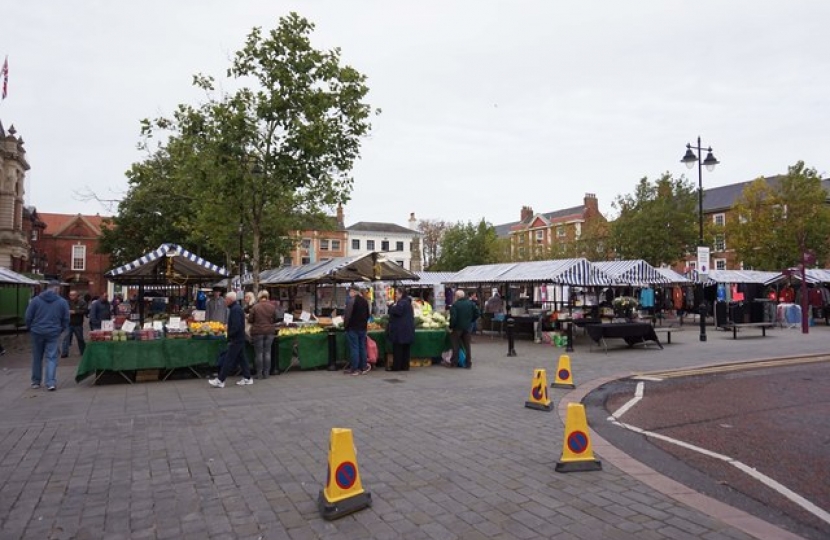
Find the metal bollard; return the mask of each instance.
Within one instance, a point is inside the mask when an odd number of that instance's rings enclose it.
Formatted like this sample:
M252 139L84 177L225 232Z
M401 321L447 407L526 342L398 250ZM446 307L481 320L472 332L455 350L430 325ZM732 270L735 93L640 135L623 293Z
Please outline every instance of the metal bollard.
M328 371L337 371L336 362L336 331L331 327L328 331L328 365L327 367Z
M280 374L279 365L279 336L277 335L274 339L272 343L271 358L271 362L269 374L272 376Z
M573 345L573 323L574 322L570 321L566 324L568 325L567 330L567 343L566 352L574 352Z
M515 320L512 318L507 318L507 332L508 346L508 350L507 357L513 357L517 356L514 346L514 330Z

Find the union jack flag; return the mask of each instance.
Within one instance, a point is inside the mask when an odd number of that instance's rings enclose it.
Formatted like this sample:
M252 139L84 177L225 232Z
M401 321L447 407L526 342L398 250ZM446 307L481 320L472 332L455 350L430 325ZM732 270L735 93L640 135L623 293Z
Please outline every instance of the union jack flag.
M2 75L2 100L6 99L8 92L8 75L9 71L8 64L8 59L6 55L3 66L1 72L0 70L0 75Z

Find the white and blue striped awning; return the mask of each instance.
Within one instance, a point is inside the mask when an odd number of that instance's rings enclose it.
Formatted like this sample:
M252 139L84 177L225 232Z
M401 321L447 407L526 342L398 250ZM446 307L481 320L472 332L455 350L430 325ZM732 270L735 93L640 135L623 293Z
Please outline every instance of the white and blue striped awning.
M594 262L593 264L612 278L617 285L625 285L635 287L641 287L649 285L667 285L673 282L644 260L623 260L621 261L610 261Z
M376 252L371 253L330 259L295 267L283 267L273 270L267 270L260 273L260 285L286 285L319 282L363 282L381 280L386 281L417 280L418 276L393 261L386 259L383 255Z
M810 284L830 283L830 270L826 269L805 269L805 281ZM767 285L786 280L791 279L801 280L801 270L795 267L789 269L789 274L782 272L776 274L765 282Z
M711 270L704 276L699 274L698 279L703 278L703 284L708 286L723 283L764 284L773 279L781 273L775 272L751 270Z
M106 272L105 276L115 283L126 284L149 283L163 283L167 281L167 259L171 258L175 280L185 280L189 282L195 282L217 280L229 276L225 268L218 266L187 250L176 244L165 243L155 250L145 254L131 262Z
M613 284L613 280L605 273L584 258L495 264L468 267L460 271L452 278L451 283L462 285L497 283L516 283L520 282L551 283L575 286L608 286Z
M694 281L686 276L671 269L672 268L657 267L656 270L670 281L671 284L678 285L692 284Z
M409 286L418 285L424 287L434 286L452 282L452 280L456 274L455 272L414 272L420 278L417 280L403 280L400 285Z

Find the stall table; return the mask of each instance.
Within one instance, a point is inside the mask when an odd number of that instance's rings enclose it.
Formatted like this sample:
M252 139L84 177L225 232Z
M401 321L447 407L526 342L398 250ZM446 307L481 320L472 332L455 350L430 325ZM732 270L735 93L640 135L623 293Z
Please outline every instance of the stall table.
M449 332L443 329L432 330L416 329L415 334L415 339L410 348L410 355L411 359L440 357L443 352L451 348ZM387 342L384 330L366 332L369 337L374 340L378 347L378 360L385 359L387 354L392 354L392 344ZM345 332L339 331L337 335L337 359L348 362L350 358Z
M224 338L217 339L164 339L144 341L88 341L81 361L76 372L76 382L80 382L93 373L97 373L96 382L102 372L111 371L121 374L128 382L132 382L123 372L152 369L161 369L167 371L167 377L175 368L188 368L192 370L194 366L215 364L220 352L228 346Z
M644 343L647 341L653 341L662 349L662 345L659 340L653 326L649 323L631 322L613 323L589 324L584 327L591 339L596 343L603 346L607 353L607 347L606 338L623 338L630 347L638 343Z

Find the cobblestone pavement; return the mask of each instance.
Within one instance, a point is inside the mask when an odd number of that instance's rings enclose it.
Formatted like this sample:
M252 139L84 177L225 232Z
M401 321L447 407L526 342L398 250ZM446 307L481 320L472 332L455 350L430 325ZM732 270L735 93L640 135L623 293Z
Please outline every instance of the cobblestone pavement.
M553 471L560 456L564 428L560 414L525 409L534 368L546 368L551 377L562 350L521 340L516 343L517 357L506 358L506 343L498 338L475 336L473 370L422 367L403 373L375 371L361 377L346 377L338 372L292 372L244 387L210 388L205 379L169 380L165 382L91 386L89 379L76 386L72 363L60 366L58 391L30 390L26 347L4 338L11 352L0 360L0 539L159 539L314 538L511 539L703 539L789 538L787 533L737 510L720 507L649 470L597 439L594 446L604 466L600 472L560 474ZM577 391L552 390L560 408L605 381L643 371L823 352L830 329L816 326L807 336L794 329L774 329L765 338L750 336L735 341L725 333L711 331L708 343L700 343L693 329L673 335L665 349L624 348L611 340L607 355L579 336L571 359ZM374 506L333 522L320 518L315 502L325 479L330 428L352 428L363 486L372 493Z

